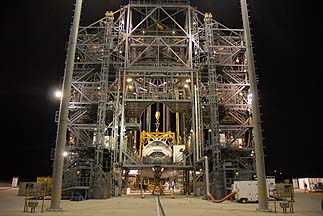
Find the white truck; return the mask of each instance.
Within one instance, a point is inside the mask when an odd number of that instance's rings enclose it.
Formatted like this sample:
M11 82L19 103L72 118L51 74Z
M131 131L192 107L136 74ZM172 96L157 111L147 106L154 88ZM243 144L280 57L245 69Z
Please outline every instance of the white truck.
M258 200L258 186L257 181L234 181L234 183L232 186L233 191L235 191L236 192L235 199L239 202L245 203L250 202L257 202ZM268 178L266 179L267 185L267 194L268 198L273 196L273 190L275 187L275 178Z

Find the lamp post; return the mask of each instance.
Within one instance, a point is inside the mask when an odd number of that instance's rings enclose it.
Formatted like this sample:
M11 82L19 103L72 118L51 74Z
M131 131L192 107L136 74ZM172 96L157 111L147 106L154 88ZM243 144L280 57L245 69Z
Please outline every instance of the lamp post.
M250 92L252 96L252 111L253 121L254 129L253 127L255 146L256 168L257 177L258 189L259 200L258 211L271 211L268 207L268 202L266 184L265 166L264 155L262 134L260 114L257 85L255 68L254 57L252 47L251 33L249 23L249 19L247 5L247 0L241 0L241 8L243 25L245 36L246 50L248 65L248 70L250 86Z
M82 0L76 0L73 22L71 31L67 53L67 57L64 74L64 78L61 97L60 106L56 143L56 147L54 163L53 174L53 179L52 183L53 185L51 196L51 203L49 211L58 211L62 210L60 207L61 192L62 186L63 166L64 162L64 153L66 141L66 136L68 117L68 112L71 90L72 76L73 72L75 55L77 38L80 18L81 12Z

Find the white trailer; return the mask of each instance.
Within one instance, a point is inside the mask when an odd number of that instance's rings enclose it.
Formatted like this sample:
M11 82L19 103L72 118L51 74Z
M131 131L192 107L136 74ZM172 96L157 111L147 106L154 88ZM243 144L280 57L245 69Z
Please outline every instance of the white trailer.
M250 202L254 202L258 200L258 193L257 182L255 181L234 181L233 187L233 191L235 191L236 192L235 199L239 202L245 203Z
M307 190L311 192L322 192L323 190L323 178L299 178L298 181L299 189L303 190L305 189L304 185L306 182L307 186Z
M234 183L232 186L233 191L235 191L236 192L235 199L239 202L245 203L250 202L257 202L258 200L258 186L257 181L234 181ZM273 195L273 192L272 192L275 187L275 179L273 178L268 178L266 179L267 185L267 194L268 198Z

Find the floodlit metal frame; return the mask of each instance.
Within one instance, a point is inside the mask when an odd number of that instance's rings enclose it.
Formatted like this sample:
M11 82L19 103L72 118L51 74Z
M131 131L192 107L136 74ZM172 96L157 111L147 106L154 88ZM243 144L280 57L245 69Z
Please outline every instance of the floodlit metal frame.
M179 130L180 144L186 145L186 158L187 164L183 163L183 170L188 168L192 171L193 183L193 192L196 193L195 174L198 166L197 162L206 155L209 161L210 179L210 192L218 198L230 191L233 180L254 178L255 173L252 113L252 98L250 94L250 88L244 31L240 29L231 29L216 21L210 13L202 13L190 5L188 1L133 1L114 12L107 12L105 17L87 26L79 28L76 51L68 118L68 131L74 144L65 146L69 152L64 169L64 173L91 170L85 175L90 175L90 180L83 185L98 191L96 197L104 197L121 194L122 176L123 170L133 167L141 168L153 166L139 162L135 148L141 130L151 131L151 106L156 102L162 104L165 115L162 124L166 130L171 128L170 112L179 113L180 126ZM177 163L176 168L181 169Z

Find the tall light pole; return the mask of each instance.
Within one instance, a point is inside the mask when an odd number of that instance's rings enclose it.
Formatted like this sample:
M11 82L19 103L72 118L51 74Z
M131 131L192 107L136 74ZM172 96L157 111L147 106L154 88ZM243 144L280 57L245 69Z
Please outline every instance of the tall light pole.
M72 26L67 53L67 57L66 61L62 91L62 96L60 104L59 118L58 125L58 129L56 141L56 147L54 163L53 174L53 180L52 182L53 186L51 196L51 204L48 210L53 211L57 211L61 210L60 205L62 182L63 170L64 158L63 154L65 149L66 139L66 135L68 119L68 113L71 90L72 76L73 72L75 55L77 38L82 4L82 0L76 0L74 15Z
M259 205L257 211L271 211L268 207L267 189L266 182L265 166L264 155L262 134L260 114L257 86L255 67L254 58L252 47L251 33L249 23L247 4L246 0L241 0L241 7L243 24L245 36L246 50L247 52L248 70L250 86L250 90L252 95L252 109L253 125L254 125L253 129L255 145L256 166L256 170L258 186Z

